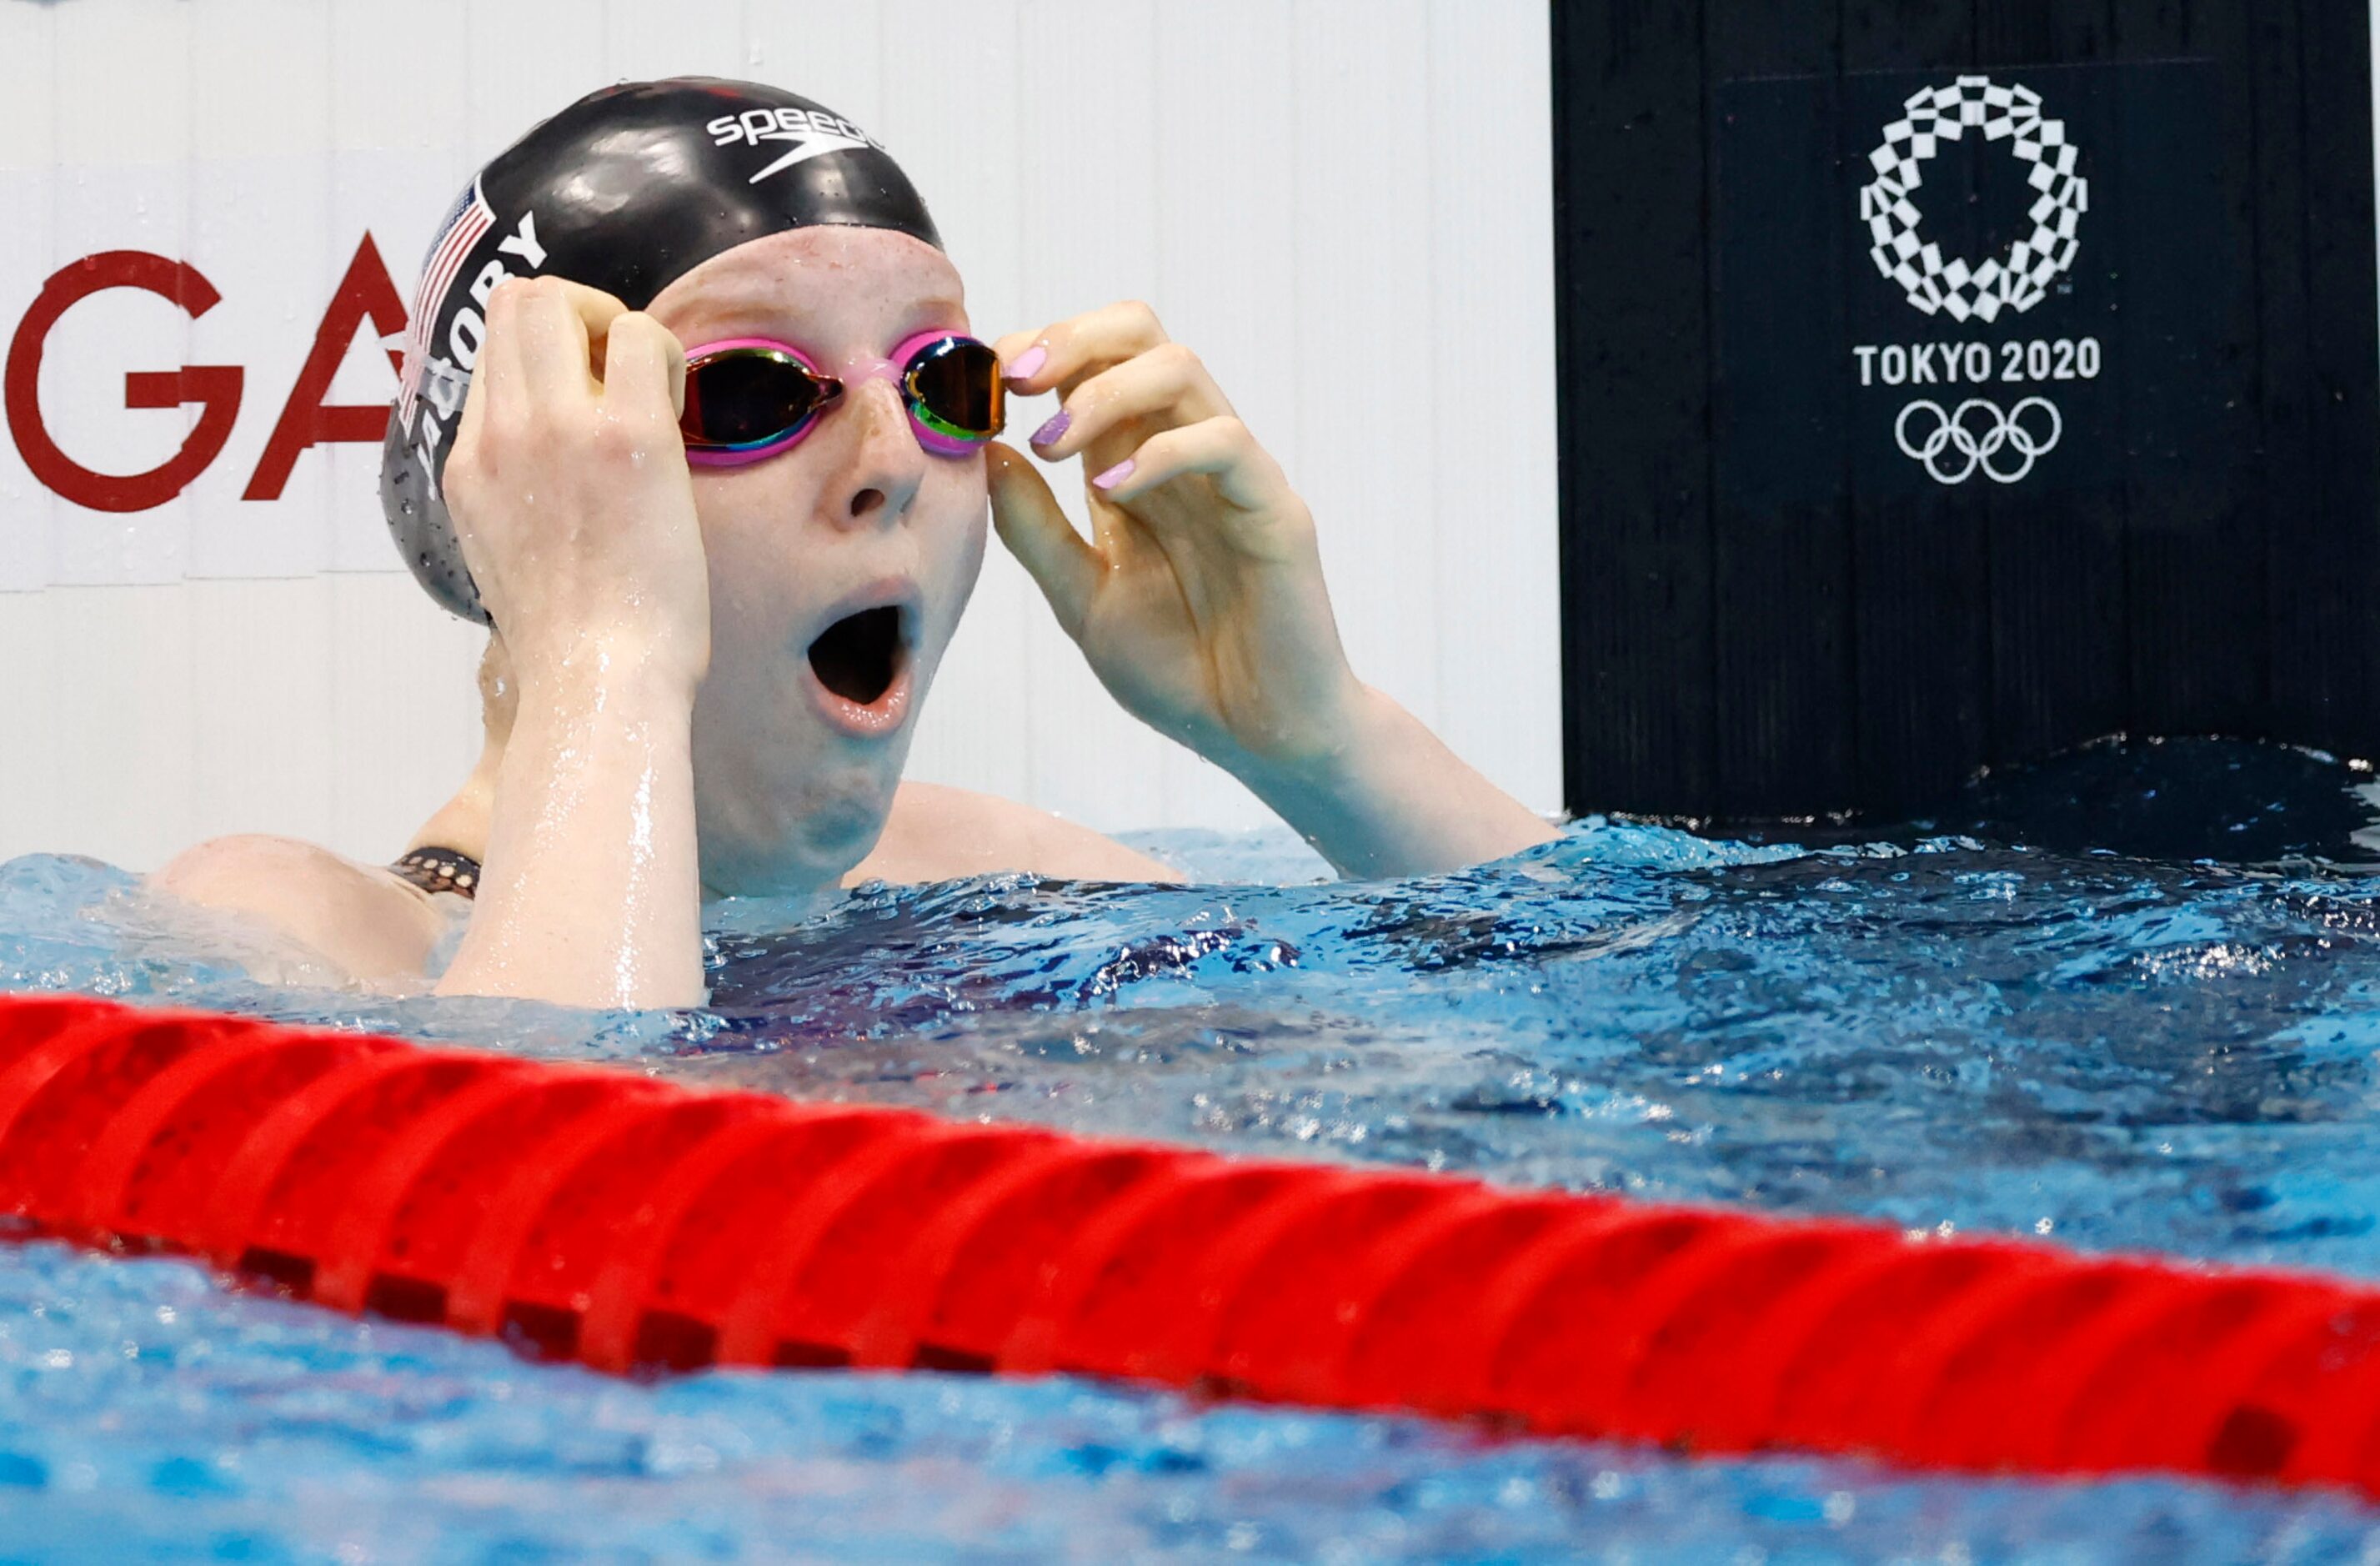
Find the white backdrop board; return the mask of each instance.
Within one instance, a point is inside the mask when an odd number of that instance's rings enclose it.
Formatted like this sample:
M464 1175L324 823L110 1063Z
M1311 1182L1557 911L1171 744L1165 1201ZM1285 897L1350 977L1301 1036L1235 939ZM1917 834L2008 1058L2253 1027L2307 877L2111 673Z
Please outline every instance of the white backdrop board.
M0 344L12 377L0 435L0 854L77 850L146 868L199 838L238 829L296 833L367 858L386 858L466 771L476 743L475 630L439 613L402 570L377 510L378 422L395 388L389 357L428 233L479 163L576 95L612 80L692 72L767 80L828 104L885 141L932 207L986 336L1137 297L1199 353L1315 509L1347 643L1359 670L1536 809L1560 796L1547 13L1538 0L849 0L665 5L646 0L0 0ZM1254 825L1264 812L1232 781L1117 712L998 547L922 718L910 775L999 792L1105 827ZM1050 410L1034 400L1011 413L1026 429Z

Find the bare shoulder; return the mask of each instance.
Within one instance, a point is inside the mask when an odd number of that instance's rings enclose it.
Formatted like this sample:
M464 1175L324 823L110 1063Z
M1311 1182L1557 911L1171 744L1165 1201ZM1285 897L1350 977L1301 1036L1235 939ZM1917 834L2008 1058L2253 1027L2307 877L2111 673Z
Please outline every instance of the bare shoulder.
M247 916L321 954L360 983L378 985L421 978L446 920L428 895L383 868L363 865L303 840L265 835L242 835L214 838L187 850L149 878L152 887L201 906Z
M874 879L915 883L1014 870L1061 879L1176 882L1184 878L1178 871L1088 828L1015 801L941 785L908 782L901 783L876 848L844 878L847 885Z

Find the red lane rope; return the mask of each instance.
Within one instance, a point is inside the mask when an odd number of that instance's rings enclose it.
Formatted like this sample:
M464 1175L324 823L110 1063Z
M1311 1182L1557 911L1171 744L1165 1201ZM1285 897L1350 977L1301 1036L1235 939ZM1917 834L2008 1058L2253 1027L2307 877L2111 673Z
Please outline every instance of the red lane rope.
M1254 1160L868 1107L687 1091L623 1071L557 1065L73 997L0 997L0 1211L87 1244L184 1251L323 1303L503 1336L530 1352L625 1372L732 1364L1087 1372L1273 1401L1477 1418L1541 1433L1623 1437L1706 1452L1791 1448L1969 1471L2086 1474L2151 1470L2380 1489L2380 1289L2344 1279L2080 1254L2026 1241L1911 1239L1878 1224L1800 1220L1494 1187L1471 1180Z

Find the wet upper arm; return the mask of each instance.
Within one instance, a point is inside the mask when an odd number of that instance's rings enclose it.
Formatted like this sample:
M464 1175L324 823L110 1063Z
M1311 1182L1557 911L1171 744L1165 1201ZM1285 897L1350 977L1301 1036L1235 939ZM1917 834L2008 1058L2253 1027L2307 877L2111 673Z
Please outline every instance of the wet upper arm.
M1088 828L1014 801L940 785L903 782L876 848L844 878L847 885L873 879L912 883L1015 870L1056 879L1176 882L1185 879L1179 871Z
M186 850L149 878L151 887L203 907L246 916L321 955L356 981L371 987L407 987L422 979L447 919L426 894L382 868L359 864L311 844L277 836L246 835L214 838Z

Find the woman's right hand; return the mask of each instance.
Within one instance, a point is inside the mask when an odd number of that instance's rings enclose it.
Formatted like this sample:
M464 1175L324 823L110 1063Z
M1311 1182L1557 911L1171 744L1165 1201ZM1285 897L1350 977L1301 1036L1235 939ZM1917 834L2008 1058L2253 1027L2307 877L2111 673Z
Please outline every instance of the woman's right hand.
M660 324L610 296L554 278L503 282L489 299L488 328L445 473L445 496L466 559L505 648L521 697L491 800L482 875L467 934L439 985L439 993L530 997L582 1006L698 1006L703 998L699 861L691 779L690 713L710 651L708 572L676 413L683 400L684 350Z
M524 684L627 664L685 682L688 695L709 667L710 628L707 568L678 420L684 395L684 348L660 323L602 292L557 278L514 278L498 285L488 300L487 332L444 475L444 496L470 573Z

